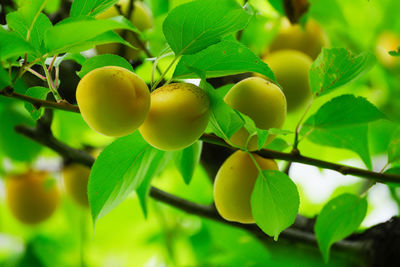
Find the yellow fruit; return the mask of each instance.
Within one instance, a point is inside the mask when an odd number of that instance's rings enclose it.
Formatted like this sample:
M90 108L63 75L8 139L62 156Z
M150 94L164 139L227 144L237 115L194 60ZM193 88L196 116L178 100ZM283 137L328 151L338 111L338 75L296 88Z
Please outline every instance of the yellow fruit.
M105 135L112 136L123 136L131 133L137 129L144 121L148 113L150 105L150 95L148 87L142 79L132 72L124 68L113 66L105 66L107 67L98 68L91 71L82 78L77 87L76 96L77 102L83 118L90 127L96 131Z
M280 50L269 55L265 58L263 60L267 63L274 73L277 81L281 86L287 101L287 107L288 113L302 107L310 100L312 95L309 82L309 70L312 64L312 59L304 53L294 50Z
M214 184L214 199L216 207L220 215L225 219L229 221L233 221L243 223L254 223L254 219L251 210L251 195L257 178L259 174L258 169L251 158L246 152L240 151L236 151L223 163L218 172ZM255 159L262 170L278 170L278 167L275 161L271 159L266 159L254 154L253 155Z
M139 129L140 133L147 142L158 149L169 151L170 150L178 150L186 147L194 143L202 134L206 128L209 120L209 113L210 105L208 96L203 90L193 84L185 83L173 83L161 87L151 93L151 105L149 114L144 122Z
M392 51L397 51L399 46L400 46L400 36L395 34L387 31L380 34L377 41L376 51L375 51L377 58L380 63L381 64L387 68L392 68L400 65L400 61L399 57L395 57L390 55L389 52Z
M69 165L64 168L62 173L65 187L67 193L79 204L86 207L89 205L88 200L87 187L90 174L90 168L87 167L80 164L74 164Z
M59 192L55 182L50 179L47 172L39 171L30 171L24 174L10 176L6 181L6 200L9 207L14 216L23 223L30 224L35 224L44 221L52 215L59 203Z
M286 99L281 89L276 85L260 77L252 77L243 80L233 86L225 96L224 101L233 108L248 116L254 121L257 128L267 130L271 128L280 128L283 126L286 116ZM245 147L249 134L244 128L242 128L232 136L230 140L232 143L241 147ZM247 149L252 151L257 149L257 137L253 136L248 144ZM270 135L268 138L266 144L273 140L274 136Z
M313 59L317 58L322 48L328 45L328 40L327 36L320 26L319 26L315 20L309 19L305 25L304 30L299 24L293 25L286 19L282 20L281 28L278 34L271 43L269 47L270 52L286 49L291 49L300 51L308 55Z
M154 23L152 14L150 10L144 3L139 1L135 1L132 14L130 18L131 23L140 31L144 31L152 28ZM98 54L117 54L119 49L120 45L119 43L112 43L108 44L100 45L96 47ZM112 7L97 16L98 19L105 19L120 15L116 7L112 5ZM140 53L140 49L133 49L125 46L125 57L128 59L136 59ZM118 3L121 7L122 14L126 16L128 15L129 1L131 0L120 0ZM128 31L126 35L126 40L131 43L134 47L139 48L138 44L136 40L133 36L133 33ZM123 31L116 31L121 34Z

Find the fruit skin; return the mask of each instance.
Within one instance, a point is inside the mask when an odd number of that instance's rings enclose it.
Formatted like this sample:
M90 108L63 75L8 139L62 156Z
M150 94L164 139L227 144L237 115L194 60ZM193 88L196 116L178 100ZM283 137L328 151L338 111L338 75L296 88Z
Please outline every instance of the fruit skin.
M72 198L74 200L79 204L85 207L89 206L88 198L87 189L90 173L90 168L80 164L73 163L67 166L63 169L62 174L66 191Z
M243 223L255 223L251 210L251 195L259 173L258 169L249 155L245 152L239 150L230 156L221 166L216 176L214 183L214 199L216 207L220 215L226 220ZM262 170L278 170L278 167L275 161L271 159L266 159L254 154L252 154Z
M139 130L144 139L153 146L159 149L167 151L182 149L194 143L202 134L206 128L209 120L210 101L207 94L200 88L192 84L186 83L172 83L161 87L151 93L151 105L149 114L144 123L140 126Z
M241 81L233 86L225 96L224 100L229 106L250 117L255 123L257 128L266 130L270 128L280 128L283 126L286 116L286 101L285 96L280 88L276 85L260 77L251 77ZM243 127L232 136L230 140L232 143L241 147L245 147L249 134ZM247 147L249 151L257 150L257 137L253 135ZM270 135L267 139L266 143L272 142L274 136Z
M51 216L58 206L59 200L59 190L55 184L49 180L48 173L43 171L30 171L24 174L9 176L6 181L6 200L9 207L14 216L23 223L30 224L36 224L45 220Z
M140 31L144 31L152 28L154 24L154 20L151 12L149 8L142 2L138 1L134 1L133 11L130 20L133 25ZM96 46L97 54L117 54L119 49L120 45L119 43L112 43ZM105 19L113 17L120 15L116 7L112 5L112 7L97 16L98 19ZM137 58L141 51L138 49L134 49L126 47L125 53L125 57L132 60ZM127 16L129 5L129 0L121 0L117 3L121 6L122 15L123 14ZM126 36L126 40L131 43L134 47L138 48L139 46L132 32L127 32ZM116 31L121 34L123 31Z
M107 67L98 68L91 71L82 78L77 87L76 96L77 102L83 118L90 127L96 131L105 135L112 136L123 136L131 133L137 129L144 121L149 111L150 105L150 95L149 90L146 84L139 76L128 70L120 67L112 66L105 66Z
M297 50L306 54L310 56L313 60L317 58L322 48L328 45L328 39L326 34L318 24L315 20L309 19L306 23L304 30L299 24L292 25L287 19L283 19L281 23L281 28L279 32L272 42L269 46L269 51L272 52L282 50L290 49Z
M389 51L397 51L399 46L400 46L400 36L388 31L386 31L381 33L378 37L376 46L375 53L380 64L389 69L393 68L400 65L400 61L399 57L390 56Z
M312 64L312 59L303 53L295 50L280 50L269 55L263 59L269 66L274 73L277 81L281 86L287 101L287 108L288 112L294 111L304 106L310 100L312 95L309 82L309 70Z

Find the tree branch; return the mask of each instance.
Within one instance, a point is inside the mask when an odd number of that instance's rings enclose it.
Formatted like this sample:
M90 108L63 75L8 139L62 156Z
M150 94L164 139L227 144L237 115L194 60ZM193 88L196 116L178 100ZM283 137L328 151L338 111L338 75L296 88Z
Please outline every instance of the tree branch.
M376 172L367 170L344 165L325 161L304 156L297 152L288 153L267 149L262 149L254 153L266 158L271 158L295 162L332 170L336 171L344 175L351 175L363 178L372 179L377 182L382 183L390 182L400 184L400 175ZM11 90L10 92L6 90L7 88L0 90L0 95L19 99L34 104L36 107L41 106L46 107L79 113L79 109L77 106L64 102L56 102L38 99L16 93ZM223 139L211 134L203 134L200 139L209 143L232 149L237 150L226 143Z
M32 104L38 109L41 107L45 107L53 109L57 109L78 113L80 112L78 106L73 105L65 101L57 102L39 99L28 96L14 92L12 88L8 87L5 88L1 90L0 91L0 95L11 98L19 99L23 101L28 102Z
M357 176L363 178L373 179L377 182L383 183L388 182L396 183L400 183L400 175L384 173L375 172L362 169L334 163L329 162L304 156L303 156L298 153L288 153L267 149L261 149L261 150L253 152L265 158L271 158L295 162L301 163L314 166L332 170L336 171L344 175L352 175ZM230 148L234 149L229 145L221 138L214 135L204 134L200 139L207 142Z

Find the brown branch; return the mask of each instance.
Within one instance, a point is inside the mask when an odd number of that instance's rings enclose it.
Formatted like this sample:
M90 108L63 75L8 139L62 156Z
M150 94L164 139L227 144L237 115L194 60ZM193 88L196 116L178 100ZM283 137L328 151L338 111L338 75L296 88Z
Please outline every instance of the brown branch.
M73 105L65 101L57 102L39 99L35 98L25 95L14 92L12 88L8 87L4 88L6 89L0 90L0 95L11 98L19 99L23 101L28 102L32 104L38 109L41 107L45 107L53 109L57 109L78 113L80 112L78 106Z
M352 175L357 176L363 178L372 179L376 181L382 183L390 182L395 183L400 183L400 175L384 173L375 172L353 167L312 158L300 155L299 153L288 153L267 149L262 149L255 152L257 154L265 158L271 158L301 163L318 167L332 170L336 171L344 175ZM200 139L207 142L230 148L235 149L227 144L223 139L213 135L208 134L204 134Z

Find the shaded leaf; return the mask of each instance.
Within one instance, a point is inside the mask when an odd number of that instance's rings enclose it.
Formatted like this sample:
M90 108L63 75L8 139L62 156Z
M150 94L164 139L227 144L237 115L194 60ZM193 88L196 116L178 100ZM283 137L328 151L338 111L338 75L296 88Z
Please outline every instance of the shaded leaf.
M202 149L202 141L198 141L196 142L190 146L180 151L176 152L175 157L175 165L179 171L183 178L186 184L190 184L190 182L193 176L195 169L197 166L199 162Z
M29 88L26 92L25 95L39 99L43 100L46 99L47 94L50 92L49 88L38 86L37 86ZM25 107L27 110L31 115L34 120L38 120L44 113L44 109L35 107L33 104L26 102Z
M395 132L393 135L388 147L388 162L391 163L400 163L400 126Z

